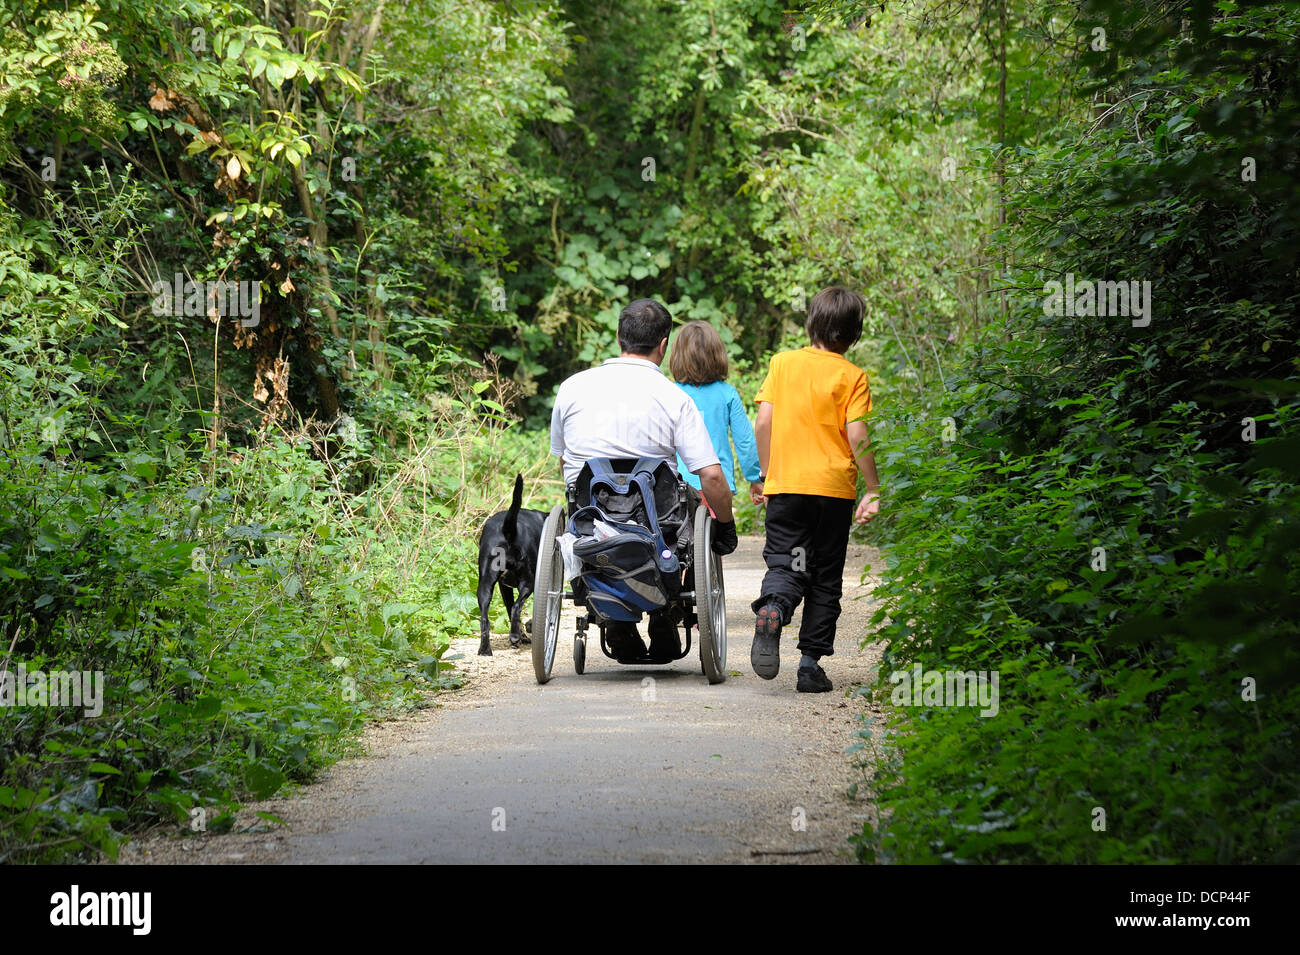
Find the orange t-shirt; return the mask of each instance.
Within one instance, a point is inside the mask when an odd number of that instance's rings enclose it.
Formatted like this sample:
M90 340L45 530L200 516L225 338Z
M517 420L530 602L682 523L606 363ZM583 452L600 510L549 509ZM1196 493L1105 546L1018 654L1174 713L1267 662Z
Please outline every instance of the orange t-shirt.
M845 429L847 422L865 418L872 406L866 374L840 354L807 346L796 351L781 352L772 357L769 371L754 400L772 404L771 442L764 494L794 493L855 499L857 471Z

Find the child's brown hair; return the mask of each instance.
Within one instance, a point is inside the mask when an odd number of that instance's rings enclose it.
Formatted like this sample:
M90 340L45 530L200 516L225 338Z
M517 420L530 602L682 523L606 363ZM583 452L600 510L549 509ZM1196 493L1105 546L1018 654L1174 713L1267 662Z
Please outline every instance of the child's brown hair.
M812 343L843 355L861 336L865 306L863 297L858 293L840 286L830 286L818 292L808 304L808 315L805 327Z
M686 323L678 332L673 342L669 358L669 367L675 380L680 383L702 385L726 379L729 368L727 353L719 334L708 322L697 320Z

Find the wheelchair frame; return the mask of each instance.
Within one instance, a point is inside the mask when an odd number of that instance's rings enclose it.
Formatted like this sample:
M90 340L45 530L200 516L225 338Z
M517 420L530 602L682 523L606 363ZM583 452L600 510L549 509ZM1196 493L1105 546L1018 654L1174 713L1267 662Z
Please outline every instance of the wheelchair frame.
M675 600L665 606L680 606L686 635L685 648L676 659L685 658L691 651L691 626L698 621L701 670L711 685L726 680L726 616L725 593L721 560L712 550L713 528L708 508L702 502L696 510L692 523L692 541L690 550L682 565L683 578L693 583L693 589L682 589ZM567 505L556 505L548 514L539 542L533 602L532 655L537 682L545 685L551 678L558 640L563 603L566 599L585 609L565 580L563 561L558 541L566 526ZM573 650L574 670L581 675L585 669L587 631L592 621L590 612L578 616ZM606 622L596 621L599 631L599 645L604 654L612 659L605 634ZM647 655L627 665L655 664L670 662ZM570 484L566 496L570 508L576 504L576 487ZM685 501L685 484L678 478L679 492ZM703 595L704 613L699 612Z

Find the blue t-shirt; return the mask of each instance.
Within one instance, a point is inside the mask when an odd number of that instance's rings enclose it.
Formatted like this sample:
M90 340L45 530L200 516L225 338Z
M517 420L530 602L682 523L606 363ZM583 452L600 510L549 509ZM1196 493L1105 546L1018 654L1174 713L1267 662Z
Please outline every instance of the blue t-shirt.
M734 387L724 381L718 381L703 385L677 383L678 387L687 393L699 409L729 488L735 493L734 465L731 450L733 441L744 477L751 482L756 481L761 473L754 432L739 395ZM699 490L701 486L698 476L687 470L679 456L677 469L693 488Z

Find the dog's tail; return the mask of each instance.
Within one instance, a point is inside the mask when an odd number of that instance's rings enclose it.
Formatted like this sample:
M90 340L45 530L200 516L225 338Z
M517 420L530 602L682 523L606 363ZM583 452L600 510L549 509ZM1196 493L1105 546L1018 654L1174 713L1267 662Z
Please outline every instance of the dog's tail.
M521 508L523 492L523 481L521 473L516 476L511 506L503 523L503 534L507 541L514 542L516 535L518 514Z

